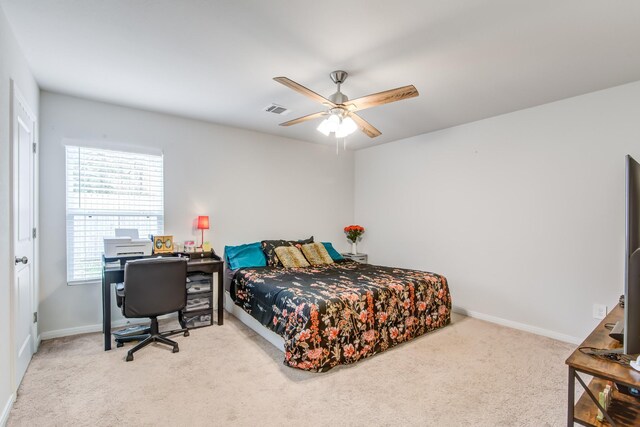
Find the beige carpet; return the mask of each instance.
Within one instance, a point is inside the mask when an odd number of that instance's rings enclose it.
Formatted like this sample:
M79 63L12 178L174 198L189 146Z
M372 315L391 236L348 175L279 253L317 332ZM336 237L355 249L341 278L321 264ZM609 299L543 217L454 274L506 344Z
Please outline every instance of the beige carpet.
M163 347L149 347L136 354L134 362L123 362L127 346L107 352L101 350L102 334L88 334L43 342L26 373L8 422L8 426L101 425L329 425L528 426L565 425L567 372L564 361L574 348L569 344L461 316L455 316L451 325L351 366L339 367L323 374L309 373L282 366L283 354L232 316L228 316L224 326L214 326L193 331L190 337L177 337L181 351L175 355Z

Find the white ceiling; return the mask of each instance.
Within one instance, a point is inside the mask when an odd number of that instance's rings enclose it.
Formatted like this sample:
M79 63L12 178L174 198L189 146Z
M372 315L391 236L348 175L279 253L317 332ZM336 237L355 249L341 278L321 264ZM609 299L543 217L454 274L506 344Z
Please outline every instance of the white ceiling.
M342 90L351 98L414 83L421 96L361 112L383 135L373 140L358 132L347 141L352 148L367 147L605 88L640 79L640 2L633 0L604 1L596 0L356 0L345 1L275 0L210 1L200 0L0 0L1 5L40 85L44 89L320 143L332 142L315 130L317 121L284 128L277 123L320 110L319 105L273 81L272 77L284 75L327 97L336 90L328 75L333 69L343 69L351 73ZM273 101L294 111L283 117L261 111Z

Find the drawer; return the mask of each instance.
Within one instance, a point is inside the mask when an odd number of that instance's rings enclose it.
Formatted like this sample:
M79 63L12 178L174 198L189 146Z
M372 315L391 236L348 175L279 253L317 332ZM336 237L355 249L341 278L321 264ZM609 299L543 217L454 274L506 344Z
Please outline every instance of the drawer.
M190 329L202 327L209 326L213 324L213 310L204 310L206 311L190 312L184 312L180 315L182 327Z
M210 291L209 293L202 293L188 294L187 299L186 305L183 311L188 312L207 310L213 309L213 295Z
M188 294L207 293L212 292L212 277L208 274L208 279L198 277L197 281L192 278L187 278L189 279L186 284Z

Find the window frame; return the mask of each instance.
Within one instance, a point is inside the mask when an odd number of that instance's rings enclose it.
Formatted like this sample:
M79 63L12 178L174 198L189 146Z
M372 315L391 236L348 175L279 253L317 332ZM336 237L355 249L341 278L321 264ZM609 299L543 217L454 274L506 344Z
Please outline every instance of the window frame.
M68 286L74 286L101 283L101 275L74 279L77 262L100 262L103 254L102 238L115 235L114 228L136 228L130 224L120 224L124 222L131 222L132 218L141 217L137 228L152 228L159 236L164 233L165 210L164 205L164 154L160 151L152 152L148 150L140 151L123 147L113 148L74 143L64 144L65 152L65 217L66 281ZM72 176L69 149L78 151L78 170L80 172L82 151L89 150L83 154L88 155L99 153L108 156L112 152L113 159L109 166L117 165L119 157L129 158L130 162L135 156L145 156L150 163L156 162L156 172L149 171L145 177L148 182L155 182L155 185L147 183L148 187L146 191L151 192L156 199L155 203L149 201L149 205L156 204L155 209L128 210L120 209L100 209L102 207L82 208L82 191L75 195L70 195L70 187L77 182L79 189L84 185L81 172L77 178ZM117 222L119 225L113 226L112 231L98 237L100 250L99 260L95 260L93 256L79 257L74 256L75 241L72 236L76 236L81 233L75 233L75 218L86 219L95 218L98 224L102 218L106 221ZM116 198L123 197L115 190L103 203L108 203L110 198ZM70 201L76 196L80 207L70 207ZM120 172L125 173L136 168L122 167ZM155 220L150 220L145 225L143 217L155 217ZM147 235L141 230L140 239ZM119 179L114 178L114 185Z

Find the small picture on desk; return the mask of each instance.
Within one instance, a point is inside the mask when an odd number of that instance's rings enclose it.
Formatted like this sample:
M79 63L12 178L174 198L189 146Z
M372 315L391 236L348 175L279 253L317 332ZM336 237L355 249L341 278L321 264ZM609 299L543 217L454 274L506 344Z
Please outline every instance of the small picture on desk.
M154 246L154 253L173 253L174 249L173 244L173 236L153 236Z

